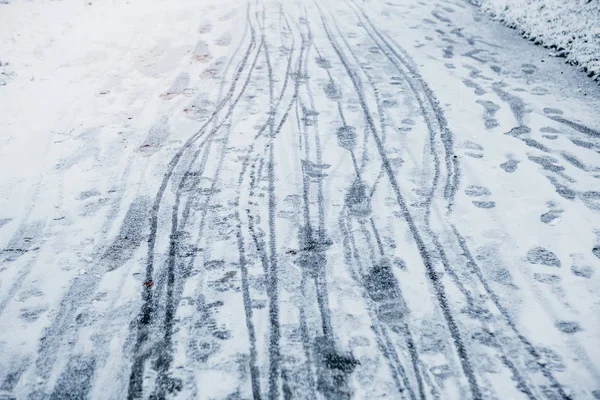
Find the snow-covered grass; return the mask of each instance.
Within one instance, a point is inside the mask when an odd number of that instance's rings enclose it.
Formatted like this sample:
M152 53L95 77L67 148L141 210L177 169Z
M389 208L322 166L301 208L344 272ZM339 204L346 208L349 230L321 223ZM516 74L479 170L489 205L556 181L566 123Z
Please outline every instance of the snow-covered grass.
M566 57L568 62L579 65L593 79L600 82L600 1L596 0L470 0L494 18L519 31L525 37L546 47L556 49L556 55Z

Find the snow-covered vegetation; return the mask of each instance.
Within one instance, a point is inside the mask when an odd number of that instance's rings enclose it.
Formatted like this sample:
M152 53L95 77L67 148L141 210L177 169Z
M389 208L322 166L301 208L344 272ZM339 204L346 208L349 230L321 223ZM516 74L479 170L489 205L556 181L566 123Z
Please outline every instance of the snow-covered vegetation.
M555 49L556 55L564 57L571 63L579 65L583 69L595 80L600 81L600 1L595 0L470 0L494 18L519 31L526 37L549 48Z

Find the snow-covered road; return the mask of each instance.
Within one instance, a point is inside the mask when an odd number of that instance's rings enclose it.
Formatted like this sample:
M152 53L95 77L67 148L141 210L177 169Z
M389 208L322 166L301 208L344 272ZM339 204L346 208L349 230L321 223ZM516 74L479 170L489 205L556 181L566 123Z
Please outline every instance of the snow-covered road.
M600 399L600 87L579 72L486 17L464 0L415 1L403 0L276 0L37 1L0 4L0 283L0 399L541 399Z

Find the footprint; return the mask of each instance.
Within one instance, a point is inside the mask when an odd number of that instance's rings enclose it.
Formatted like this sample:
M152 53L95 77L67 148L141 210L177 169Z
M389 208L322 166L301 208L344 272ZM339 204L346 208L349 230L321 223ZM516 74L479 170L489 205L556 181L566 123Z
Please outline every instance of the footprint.
M443 57L447 59L450 59L454 57L454 53L453 52L454 46L449 46L443 49Z
M584 204L589 208L593 210L600 211L600 192L592 191L588 191L586 192L580 193L580 197Z
M468 152L466 152L465 155L466 155L473 158L479 159L483 158L483 154Z
M203 78L210 79L214 79L218 78L220 73L221 73L224 68L226 61L225 57L220 57L213 62L202 72L201 77Z
M481 86L474 82L470 80L466 79L467 80L463 80L463 84L468 87L474 89L474 93L478 96L479 96L483 95L487 93Z
M232 10L226 14L222 16L219 20L222 21L226 21L232 19L237 13L238 12L234 9Z
M535 280L541 283L548 284L555 284L560 283L561 279L561 277L557 275L553 274L538 273L534 273L533 276L534 280Z
M559 172L564 171L565 168L562 166L557 164L558 160L552 157L548 156L543 156L539 157L535 156L528 156L528 159L543 167L544 170L548 170L554 172Z
M524 64L520 67L522 67L522 72L527 75L534 75L538 68L534 65L530 64Z
M582 329L579 323L571 321L557 321L555 325L560 331L564 333L571 334L576 333L582 331Z
M394 99L386 99L382 101L382 107L385 108L393 108L398 106L398 102Z
M331 68L331 64L330 64L329 60L326 59L321 57L317 57L315 60L316 63L320 68L327 69Z
M536 141L532 139L525 138L521 139L529 146L535 148L536 148L544 152L550 153L550 151L547 147Z
M581 169L582 170L587 171L587 168L584 163L580 161L577 157L571 154L566 152L562 152L561 154L564 159L577 168Z
M482 186L470 186L466 189L465 190L465 194L468 196L475 197L486 196L491 195L491 192L486 188Z
M345 203L351 215L358 217L364 217L370 215L371 211L371 203L370 198L368 194L368 189L366 185L358 178L350 187L345 197Z
M571 271L575 276L580 277L587 279L589 279L593 276L594 272L594 270L589 265L575 264L571 267Z
M223 47L228 46L231 44L232 38L231 33L227 32L225 33L217 39L215 41L215 45Z
M556 129L551 127L542 127L540 130L540 132L545 133L559 133L561 132Z
M531 94L540 96L545 95L549 93L549 91L547 88L541 87L535 87L531 90Z
M188 88L190 81L190 76L187 72L183 72L179 74L166 93L162 94L160 97L168 100L178 95L183 93L186 88Z
M528 369L535 371L540 371L540 365L545 365L545 368L551 371L557 371L559 372L567 370L562 360L562 357L555 352L549 348L543 347L538 347L537 352L539 356L538 359L532 358L526 362Z
M483 151L484 149L484 147L474 142L470 141L466 141L463 145L463 147L467 149L474 150Z
M193 53L193 59L199 62L206 62L210 60L211 58L209 47L207 43L203 40L201 40L197 42L197 43Z
M47 311L47 308L43 307L30 307L26 308L22 308L20 311L20 318L29 323L34 322L39 319L42 315L43 313Z
M520 162L521 161L513 160L515 159L511 159L500 165L500 166L504 171L508 173L512 173L516 171Z
M346 125L339 128L336 133L338 141L338 145L343 148L347 150L353 150L356 145L356 137L357 139L356 128Z
M100 195L101 193L95 190L91 190L89 191L85 191L80 193L78 197L78 200L83 200L87 199L91 197L95 197Z
M0 218L0 228L1 228L9 222L12 221L12 218Z
M453 22L449 19L443 16L440 12L434 11L433 12L432 10L431 15L442 22L450 23Z
M211 32L212 28L212 23L209 21L203 21L200 26L198 30L199 33L201 34L205 34Z
M495 118L496 113L500 108L498 105L490 101L481 100L477 100L476 103L484 107L484 115L485 125L487 129L491 129L500 126Z
M480 208L485 209L490 209L495 207L495 202L491 201L474 201L472 202L476 207Z
M577 139L570 138L571 142L576 145L584 148L591 149L594 147L594 143L581 140Z
M563 210L559 209L551 209L551 210L545 213L540 216L540 221L546 224L555 225L557 221L560 217L563 212Z
M543 111L547 114L551 114L562 115L563 113L564 112L559 109L551 108L544 108Z
M323 89L326 95L330 100L335 101L342 99L342 95L340 87L333 82L330 81L330 82L325 85Z
M520 135L527 134L531 132L531 130L529 127L522 125L523 126L518 126L513 128L508 132L504 133L507 135L513 136L518 138Z
M527 261L532 264L538 264L551 267L561 267L561 263L557 256L552 252L542 247L538 246L529 250L527 254Z
M207 270L217 270L215 269L221 270L225 268L226 264L224 260L220 260L216 259L218 260L211 260L204 263L204 268Z

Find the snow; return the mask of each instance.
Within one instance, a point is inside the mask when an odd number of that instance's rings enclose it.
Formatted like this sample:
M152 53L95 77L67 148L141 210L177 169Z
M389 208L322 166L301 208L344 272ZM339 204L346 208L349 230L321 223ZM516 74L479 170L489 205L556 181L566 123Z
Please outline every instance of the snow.
M600 80L600 2L592 0L469 0L493 18L504 23L508 26L517 29L524 37L544 46L553 49L555 55L565 57L568 62L576 64L589 73L594 80Z
M456 399L597 398L600 394L600 190L600 88L580 72L460 0L417 2L405 0L336 1L130 0L13 0L0 6L0 398L176 398L186 399L293 398L387 399L392 398Z

